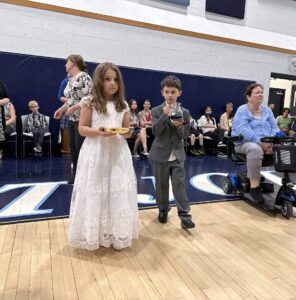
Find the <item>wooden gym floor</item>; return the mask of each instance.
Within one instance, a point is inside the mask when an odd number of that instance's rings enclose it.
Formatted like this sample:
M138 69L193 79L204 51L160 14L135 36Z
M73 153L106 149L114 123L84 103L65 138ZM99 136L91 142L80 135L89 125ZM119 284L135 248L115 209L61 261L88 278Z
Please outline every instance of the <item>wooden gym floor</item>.
M212 299L216 300L225 299L296 299L296 219L286 220L279 214L267 213L242 201L230 201L210 204L192 205L192 214L198 225L197 229L187 232L181 229L175 209L171 209L168 224L160 224L156 222L157 210L153 209L140 211L140 236L131 247L120 252L112 249L101 248L93 252L74 249L68 246L66 236L68 219L51 220L0 226L0 299L157 299Z

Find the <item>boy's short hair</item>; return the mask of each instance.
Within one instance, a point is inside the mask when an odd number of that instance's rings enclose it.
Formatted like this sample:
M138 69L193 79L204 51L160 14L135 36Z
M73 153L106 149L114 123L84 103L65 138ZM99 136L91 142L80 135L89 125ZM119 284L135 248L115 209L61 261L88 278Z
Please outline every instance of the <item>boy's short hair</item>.
M175 76L173 75L172 75L165 77L161 82L161 89L162 91L164 87L174 87L178 89L180 92L181 90L181 83L180 79L179 79Z
M31 100L30 102L29 100L28 107L30 108L36 106L40 107L39 106L39 105L37 101L35 100Z

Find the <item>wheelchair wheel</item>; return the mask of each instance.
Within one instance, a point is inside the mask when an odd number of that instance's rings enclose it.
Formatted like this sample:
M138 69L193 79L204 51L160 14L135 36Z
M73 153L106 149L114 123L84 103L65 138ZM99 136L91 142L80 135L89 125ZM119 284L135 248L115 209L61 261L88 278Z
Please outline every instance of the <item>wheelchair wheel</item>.
M229 194L231 194L233 190L233 188L231 180L227 177L226 176L223 180L222 184L222 188L224 192L224 193Z
M282 214L286 219L290 219L293 215L293 206L292 202L287 200L283 200L281 210Z

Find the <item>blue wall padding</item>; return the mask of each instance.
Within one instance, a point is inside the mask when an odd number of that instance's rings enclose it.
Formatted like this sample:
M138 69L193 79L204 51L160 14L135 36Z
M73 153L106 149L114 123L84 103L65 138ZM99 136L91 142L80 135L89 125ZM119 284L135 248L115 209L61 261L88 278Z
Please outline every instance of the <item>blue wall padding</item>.
M27 106L29 100L34 99L38 101L40 105L40 111L44 114L52 117L54 112L61 104L57 97L59 86L61 82L66 76L65 69L65 60L56 58L52 58L29 55L6 53L0 52L0 79L6 84L11 100L15 106L18 118L17 125L17 131L21 131L20 117L21 115L30 113ZM250 81L192 75L174 73L182 81L182 87L183 93L179 100L183 106L189 109L194 118L199 118L202 113L203 109L206 105L211 105L214 111L215 116L219 117L224 110L224 104L229 101L233 102L236 107L240 105L245 101L243 95L245 88L252 82ZM173 73L158 71L124 67L120 67L122 72L126 88L126 96L127 100L134 98L138 101L141 110L144 98L150 98L153 106L159 105L163 101L160 91L160 82L164 77ZM50 129L53 135L53 150L57 153L59 148L58 141L59 121L51 119ZM96 63L88 63L89 75L93 73Z
M240 19L244 19L245 11L245 4L246 0L206 0L206 11L218 14L232 17Z

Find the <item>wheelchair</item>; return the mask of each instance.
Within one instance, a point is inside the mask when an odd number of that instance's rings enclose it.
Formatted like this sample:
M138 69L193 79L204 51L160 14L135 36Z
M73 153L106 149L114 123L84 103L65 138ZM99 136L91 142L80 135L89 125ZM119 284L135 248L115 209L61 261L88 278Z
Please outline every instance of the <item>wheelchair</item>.
M293 215L293 207L296 206L296 195L293 189L294 185L290 177L289 173L296 173L296 147L294 144L296 140L294 137L291 137L279 135L279 136L261 138L261 142L272 143L273 145L273 155L264 155L262 166L267 166L274 165L275 171L283 173L280 187L277 192L274 192L274 184L266 181L262 175L260 182L260 187L262 191L264 200L263 208L267 210L280 210L282 214L286 219L290 219ZM228 174L223 180L222 185L223 191L227 194L233 194L251 201L254 202L254 200L249 193L250 191L250 180L247 176L246 172L237 171L237 172ZM230 137L228 140L228 155L230 159L236 163L242 164L246 162L246 155L239 153L235 153L233 142L242 140L242 137Z

